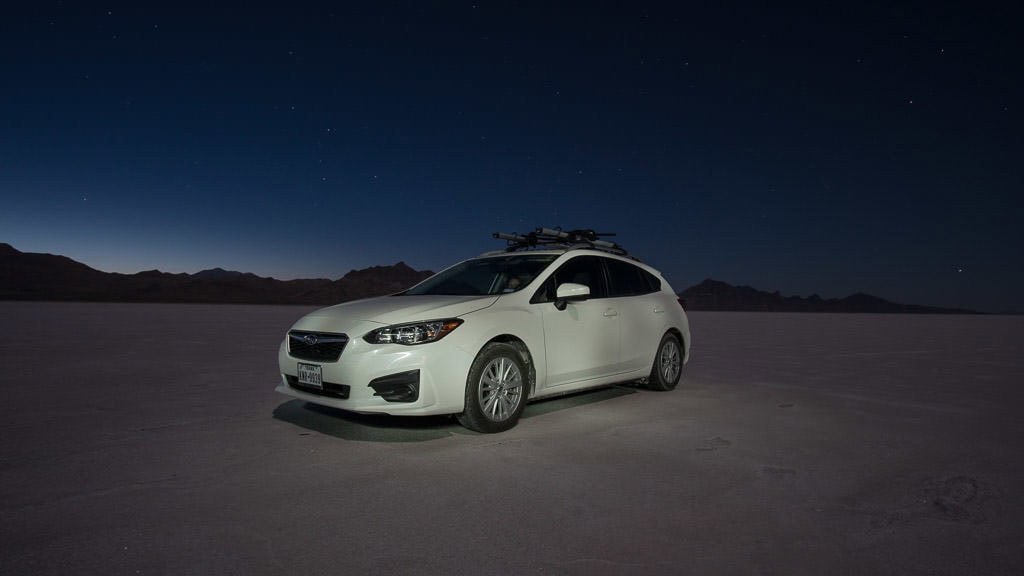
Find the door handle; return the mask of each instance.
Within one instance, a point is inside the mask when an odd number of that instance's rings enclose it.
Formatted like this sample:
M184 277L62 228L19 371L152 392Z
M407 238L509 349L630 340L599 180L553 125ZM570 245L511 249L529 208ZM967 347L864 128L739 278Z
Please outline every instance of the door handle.
M664 313L665 309L662 307L657 305L655 306L654 307L653 312L657 314Z
M613 317L618 315L618 313L616 309L606 309L604 313L604 317Z

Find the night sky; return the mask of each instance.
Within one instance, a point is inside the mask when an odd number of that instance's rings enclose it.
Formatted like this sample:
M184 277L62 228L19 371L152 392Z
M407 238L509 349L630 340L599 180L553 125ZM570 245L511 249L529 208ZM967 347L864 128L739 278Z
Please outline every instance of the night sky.
M539 226L618 232L617 241L662 271L678 291L709 278L789 295L841 297L860 291L898 302L1002 311L1024 309L1022 58L1015 7L994 8L983 2L776 3L742 2L558 2L161 3L39 2L5 6L0 16L0 240L22 251L62 254L101 270L192 272L216 266L279 278L340 277L349 270L403 261L417 269L436 269L501 245L491 232L525 232Z

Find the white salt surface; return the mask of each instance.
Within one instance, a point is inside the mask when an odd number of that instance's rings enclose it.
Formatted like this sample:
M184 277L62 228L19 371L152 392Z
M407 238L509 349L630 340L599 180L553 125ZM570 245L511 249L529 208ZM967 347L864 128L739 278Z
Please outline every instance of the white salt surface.
M0 574L851 574L1019 574L1024 562L1024 443L1024 317L692 313L693 357L680 388L667 394L622 387L531 405L518 426L504 435L477 435L461 429L451 418L406 419L361 417L311 407L275 393L277 343L307 307L26 303L0 302Z

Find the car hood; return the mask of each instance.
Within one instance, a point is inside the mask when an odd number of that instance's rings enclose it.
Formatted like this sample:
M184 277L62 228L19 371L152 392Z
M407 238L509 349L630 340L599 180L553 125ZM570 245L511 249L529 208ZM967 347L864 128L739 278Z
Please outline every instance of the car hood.
M456 317L462 316L490 306L496 302L499 296L453 296L395 295L366 299L344 303L314 311L298 321L292 328L305 330L326 331L354 331L369 330L375 326Z

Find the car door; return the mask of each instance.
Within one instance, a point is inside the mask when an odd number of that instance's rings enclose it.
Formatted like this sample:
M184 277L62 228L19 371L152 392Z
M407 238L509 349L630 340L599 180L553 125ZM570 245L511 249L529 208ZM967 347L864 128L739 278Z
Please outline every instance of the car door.
M547 388L563 387L567 389L586 386L594 380L617 373L619 362L619 321L618 312L606 297L607 290L603 267L599 258L594 256L578 256L567 261L550 276L532 300L534 306L539 306L544 332ZM561 310L554 305L557 286L570 282L588 286L591 293L587 300L571 301Z
M659 281L650 274L635 265L619 260L609 258L605 259L608 272L609 289L609 300L619 312L620 336L620 363L624 372L640 370L645 371L650 370L659 343L665 329L664 306L654 295L658 288Z

